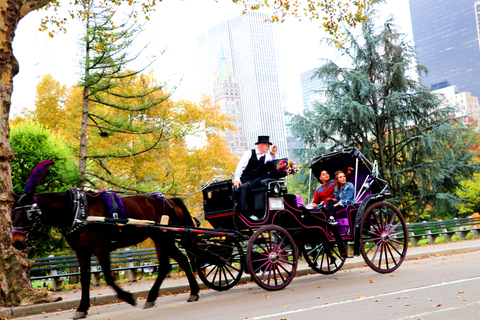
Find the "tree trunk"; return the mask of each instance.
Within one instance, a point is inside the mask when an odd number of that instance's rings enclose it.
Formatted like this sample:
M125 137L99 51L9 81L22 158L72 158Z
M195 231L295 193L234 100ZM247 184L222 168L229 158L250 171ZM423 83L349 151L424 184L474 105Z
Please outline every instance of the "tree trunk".
M83 188L85 184L86 168L86 164L87 142L87 136L88 114L88 93L89 91L87 86L84 89L83 95L82 121L81 126L80 149L79 160L80 182L79 188Z
M9 115L11 104L11 96L13 88L13 77L19 72L18 63L12 53L12 44L16 28L20 19L28 13L47 4L49 0L32 1L10 0L0 0L0 131L0 307L14 306L53 300L44 292L38 292L32 289L29 277L30 262L27 256L14 248L11 243L11 207L14 201L11 177L11 164L14 158L14 153L9 143Z

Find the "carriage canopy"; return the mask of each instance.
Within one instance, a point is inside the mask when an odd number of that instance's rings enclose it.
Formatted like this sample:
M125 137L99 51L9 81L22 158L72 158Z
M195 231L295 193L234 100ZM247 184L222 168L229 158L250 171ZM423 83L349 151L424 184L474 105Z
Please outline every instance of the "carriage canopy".
M370 192L375 194L385 192L387 187L387 183L379 177L378 168L376 161L373 165L357 148L349 148L316 157L311 161L310 169L312 173L318 180L322 171L326 170L329 174L331 178L334 178L335 172L341 170L346 173L349 166L354 169L349 181L355 185L356 195L368 182L368 188Z

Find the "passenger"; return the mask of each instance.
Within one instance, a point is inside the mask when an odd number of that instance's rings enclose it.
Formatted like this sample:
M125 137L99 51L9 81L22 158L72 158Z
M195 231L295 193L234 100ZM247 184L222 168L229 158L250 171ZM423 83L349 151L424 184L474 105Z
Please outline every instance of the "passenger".
M319 181L320 179L321 185L316 188L315 192L314 197L311 203L306 206L307 209L312 209L316 208L317 209L327 204L327 200L334 197L335 180L330 180L329 174L326 170L322 170L320 174ZM350 167L347 170L347 179L349 179L351 174L354 169Z
M334 194L335 180L330 180L330 176L326 170L322 170L319 178L321 182L320 186L316 188L313 200L310 204L308 204L306 208L309 209L317 208L326 204L326 199L333 198Z
M334 191L334 199L327 199L327 210L329 217L328 221L331 225L335 225L338 223L334 218L335 213L344 208L348 205L354 203L354 185L351 183L346 181L347 177L343 171L336 171L335 174L335 179L336 185Z
M235 199L237 203L237 206L240 211L245 213L247 209L247 189L251 181L266 175L271 171L275 169L270 162L277 159L276 154L278 148L275 144L270 151L270 147L272 144L269 140L269 136L258 136L257 146L256 149L249 150L244 153L237 166L235 173L234 188L235 186ZM255 220L255 216L251 218Z

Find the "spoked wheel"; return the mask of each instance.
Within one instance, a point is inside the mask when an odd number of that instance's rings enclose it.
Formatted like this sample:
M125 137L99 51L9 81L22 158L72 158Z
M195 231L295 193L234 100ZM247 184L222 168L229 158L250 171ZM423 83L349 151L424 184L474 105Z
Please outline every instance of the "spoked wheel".
M375 271L381 273L388 273L397 269L405 259L408 245L408 235L405 221L403 217L396 207L389 203L385 202L380 202L374 204L367 208L362 223L361 228L362 240L360 246L361 253L367 265Z
M298 260L298 253L293 239L287 231L281 227L274 225L267 225L258 229L251 238L247 247L247 263L253 279L261 288L272 291L282 289L288 285L295 276Z
M200 278L205 285L215 290L222 291L230 289L237 284L240 280L244 270L244 260L243 250L240 244L231 242L221 238L210 238L202 243L198 243L198 246L208 250L221 257L223 264L219 265L209 263L197 258L195 260L196 269Z
M341 269L345 262L346 258L341 256L338 246L334 243L331 243L331 248L326 248L323 243L316 244L307 243L302 247L304 257L308 265L315 271L322 274L332 274L336 272Z

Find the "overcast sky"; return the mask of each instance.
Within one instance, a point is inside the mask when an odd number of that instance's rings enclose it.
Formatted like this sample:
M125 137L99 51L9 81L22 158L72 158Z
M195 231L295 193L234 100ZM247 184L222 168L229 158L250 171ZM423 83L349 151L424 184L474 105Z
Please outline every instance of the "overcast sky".
M157 10L152 16L145 35L153 40L149 50L156 52L166 51L155 63L152 67L156 78L170 84L180 84L172 98L197 101L200 96L198 78L197 37L219 23L233 18L241 14L242 7L226 0L217 3L213 0L165 0L157 3ZM44 74L51 74L55 79L68 86L74 85L79 80L78 67L78 47L79 29L74 24L69 26L67 33L58 35L51 39L45 33L38 31L40 20L46 13L45 11L31 12L19 23L13 45L14 53L20 64L20 72L14 79L11 116L24 107L32 108L35 95L35 87ZM322 58L335 59L335 51L319 41L324 35L315 23L292 19L283 24L279 25L280 49L287 93L287 104L290 110L294 111L302 104L300 84L300 73L318 67ZM388 0L382 9L382 16L386 18L389 14L394 15L396 23L401 27L403 32L411 34L410 16L408 6L408 0Z

